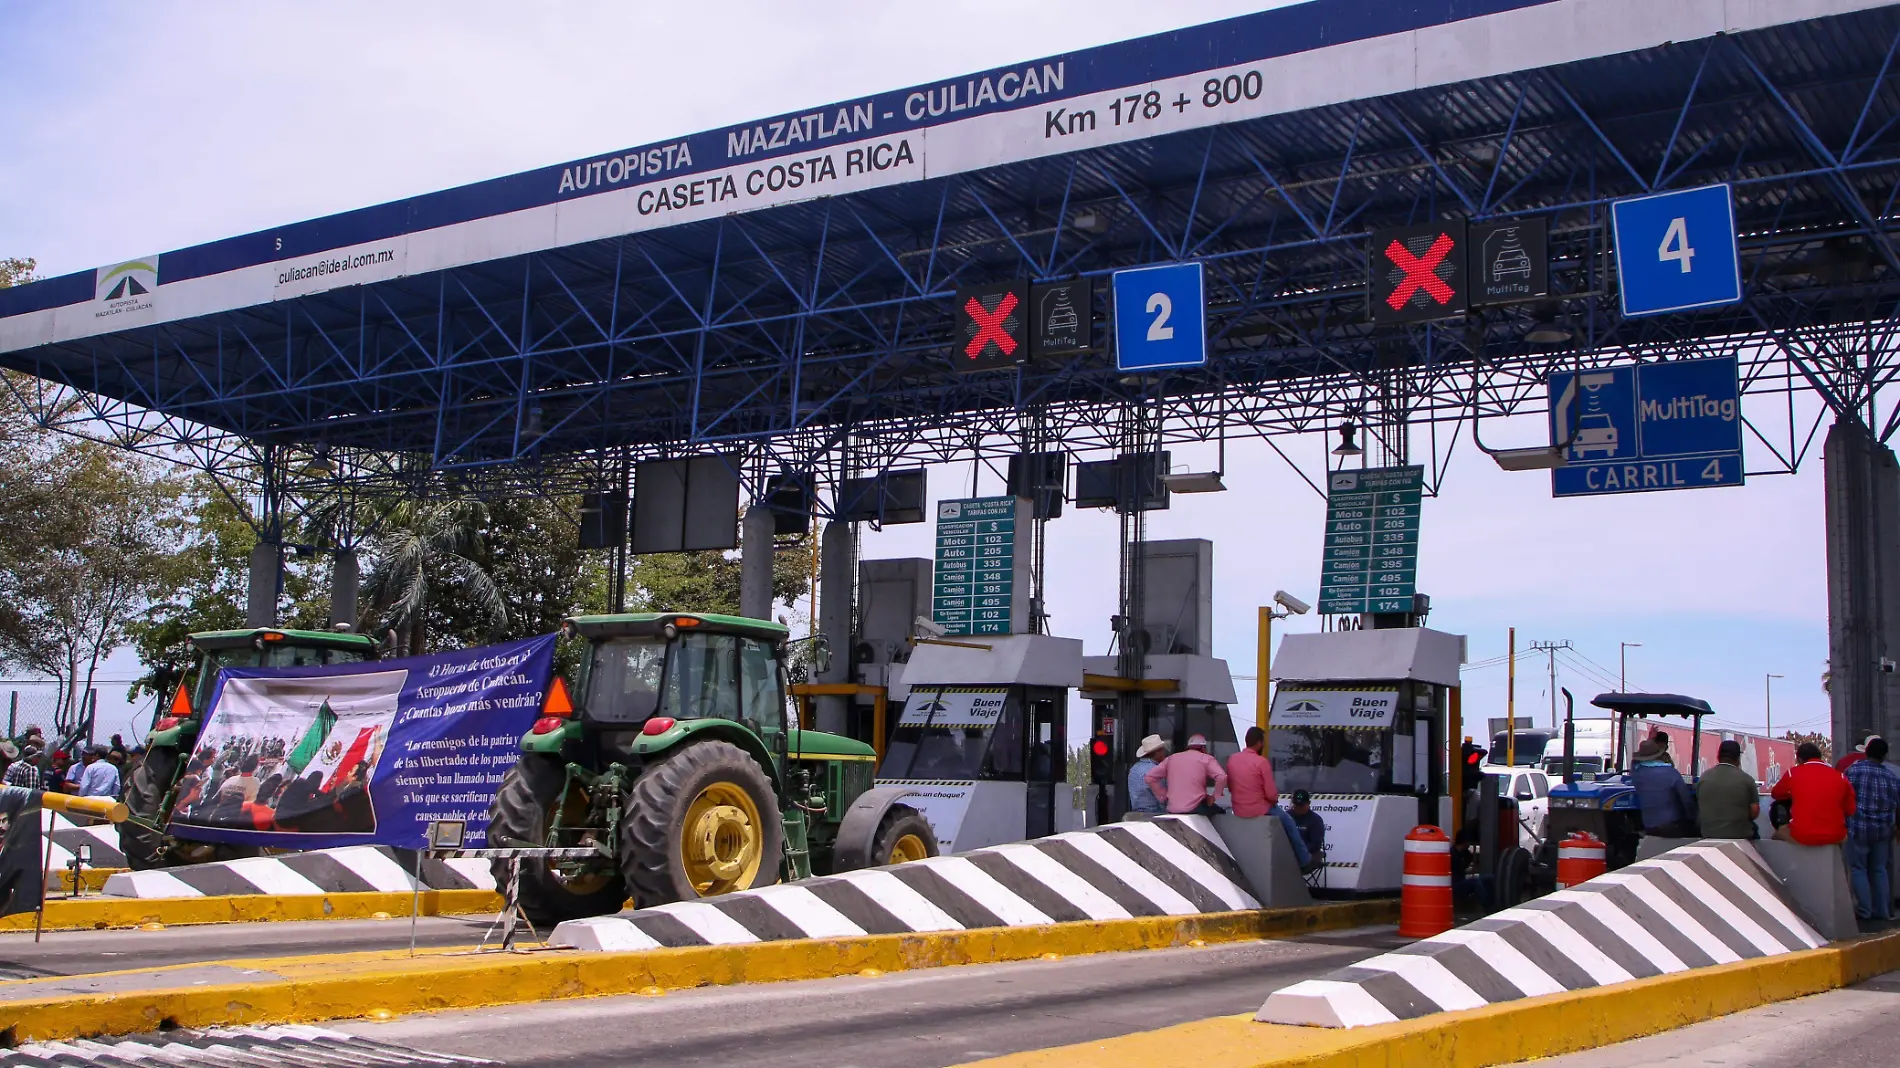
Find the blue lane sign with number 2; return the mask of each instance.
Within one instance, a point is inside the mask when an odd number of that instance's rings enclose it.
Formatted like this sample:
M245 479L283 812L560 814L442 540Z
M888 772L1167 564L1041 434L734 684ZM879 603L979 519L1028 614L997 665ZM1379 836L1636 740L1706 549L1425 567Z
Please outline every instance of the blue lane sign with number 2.
M1731 189L1725 184L1624 199L1612 204L1614 241L1623 315L1642 316L1736 303L1743 297Z
M1117 364L1122 371L1142 371L1201 366L1206 362L1205 300L1202 264L1191 262L1120 271L1112 275Z

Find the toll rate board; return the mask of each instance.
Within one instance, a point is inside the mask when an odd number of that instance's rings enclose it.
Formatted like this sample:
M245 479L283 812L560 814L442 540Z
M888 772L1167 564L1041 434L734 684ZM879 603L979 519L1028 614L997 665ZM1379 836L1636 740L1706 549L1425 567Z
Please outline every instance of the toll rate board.
M1029 502L1012 496L939 501L938 505L932 598L932 620L951 635L1004 635L1026 631L1028 586L1017 582L1018 541L1029 531Z
M1319 613L1328 614L1411 612L1415 592L1424 469L1419 466L1334 471L1330 474Z

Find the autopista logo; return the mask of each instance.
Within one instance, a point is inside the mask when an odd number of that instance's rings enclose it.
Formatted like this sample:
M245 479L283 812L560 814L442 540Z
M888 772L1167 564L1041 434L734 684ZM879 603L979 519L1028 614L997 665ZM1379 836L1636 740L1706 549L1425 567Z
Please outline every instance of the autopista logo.
M157 256L98 269L96 280L96 299L100 301L116 301L134 299L148 294L157 287Z

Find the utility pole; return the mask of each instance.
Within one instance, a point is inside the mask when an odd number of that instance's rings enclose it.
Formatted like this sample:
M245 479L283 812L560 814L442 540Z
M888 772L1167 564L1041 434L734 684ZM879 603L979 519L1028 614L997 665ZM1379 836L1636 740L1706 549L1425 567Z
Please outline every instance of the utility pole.
M1643 643L1619 642L1619 692L1627 692L1626 669L1626 653L1628 648L1641 648Z
M1533 651L1546 651L1548 661L1551 728L1555 729L1557 725L1557 705L1556 698L1557 692L1555 668L1555 651L1572 649L1574 644L1569 640L1556 641L1533 642L1531 647Z
M1780 674L1765 673L1764 681L1765 734L1772 740L1772 706L1771 683L1773 679L1786 677Z

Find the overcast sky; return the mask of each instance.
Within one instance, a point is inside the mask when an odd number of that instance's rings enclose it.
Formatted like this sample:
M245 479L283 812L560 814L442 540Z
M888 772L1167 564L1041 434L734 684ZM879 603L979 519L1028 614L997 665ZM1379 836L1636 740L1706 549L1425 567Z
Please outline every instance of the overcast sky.
M0 256L34 256L44 275L63 273L740 121L1276 5L1244 0L995 0L909 4L847 0L668 5L616 3L162 3L95 5L0 0L0 64L9 86L0 115ZM1775 725L1825 730L1827 707L1819 682L1827 648L1819 450L1798 475L1756 478L1745 488L1554 501L1544 474L1505 474L1468 448L1456 456L1443 496L1425 503L1419 586L1433 596L1432 626L1469 635L1474 662L1503 654L1508 626L1520 639L1571 639L1581 659L1559 658L1559 683L1585 698L1613 682L1620 641L1643 643L1628 653L1631 686L1705 696L1732 724L1761 726L1763 673L1776 672ZM1216 651L1252 674L1254 609L1280 587L1316 601L1324 502L1271 451L1256 442L1228 446L1228 493L1187 497L1149 522L1151 537L1207 537L1215 542ZM1116 593L1114 516L1073 512L1051 526L1050 602L1056 629L1103 653ZM1503 715L1504 668L1468 673L1467 716ZM865 534L866 556L929 555L928 526ZM1520 713L1549 708L1542 657L1519 680ZM967 494L969 469L932 471L933 497ZM1309 437L1288 449L1317 478L1327 445ZM106 722L128 716L112 685L102 693ZM1213 451L1176 454L1176 466L1213 467ZM1773 403L1748 409L1772 423ZM133 674L122 657L107 674ZM1527 444L1540 428L1514 428Z

